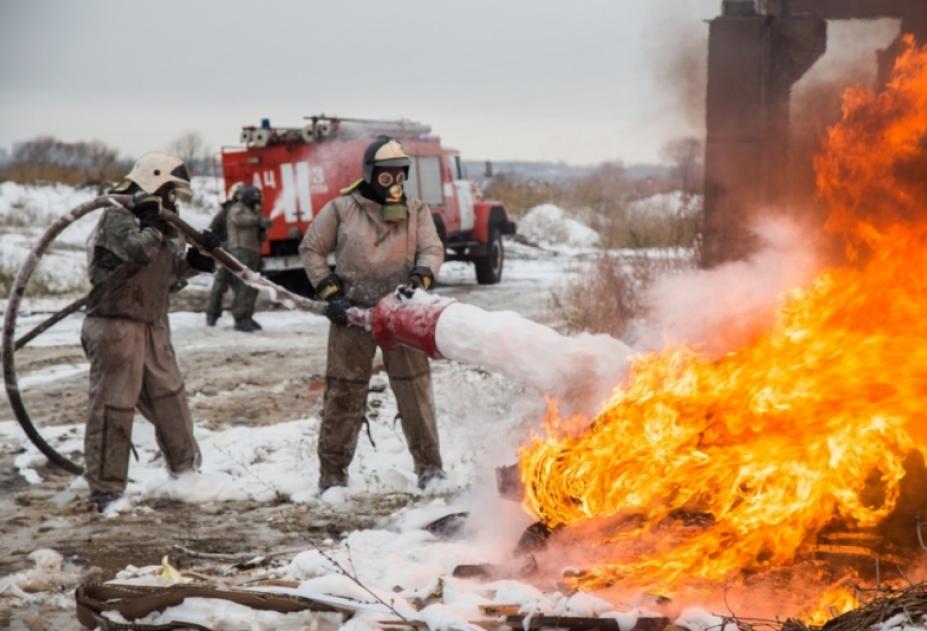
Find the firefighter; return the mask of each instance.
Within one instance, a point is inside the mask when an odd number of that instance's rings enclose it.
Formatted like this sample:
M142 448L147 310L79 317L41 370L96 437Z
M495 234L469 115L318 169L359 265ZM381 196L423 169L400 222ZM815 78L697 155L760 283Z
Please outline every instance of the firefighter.
M248 268L257 271L260 267L260 247L264 232L270 223L262 218L262 205L263 197L260 189L255 186L245 186L238 190L236 201L229 207L227 219L227 246L231 254ZM258 294L258 290L245 284L239 277L233 276L230 281L234 296L232 312L235 322L234 328L238 331L251 333L262 329L261 325L253 319L255 304Z
M208 306L206 313L206 320L207 326L214 327L222 314L224 297L231 284L232 275L225 267L220 267L215 273ZM224 248L227 241L227 219L229 209L236 200L238 192L244 185L240 181L229 188L226 201L222 203L221 208L210 224L209 229L219 237Z
M351 306L370 307L401 284L429 289L445 255L429 208L422 201L406 199L402 185L409 173L410 161L400 142L382 135L366 149L363 159L363 177L327 204L313 221L299 248L307 274L319 297L328 301L327 316L331 322L328 339L326 385L318 447L320 463L319 490L347 485L347 471L354 454L364 415L376 344L365 329L348 327L347 312ZM396 397L399 415L421 489L432 479L444 477L438 439L429 362L425 354L404 348L381 351L391 387ZM326 256L335 253L335 274L330 271Z
M177 201L190 199L190 176L183 162L174 155L156 152L144 155L112 192L131 196L132 202L124 206L114 204L106 208L88 245L89 271L91 288L80 340L90 363L89 407L85 437L85 476L90 487L91 501L101 511L124 492L127 480L132 428L136 407L155 427L156 437L169 471L174 475L197 468L201 456L195 440L182 377L173 351L168 322L169 290L196 273L215 271L215 262L194 247L186 248L162 216L162 212L177 212ZM207 230L203 236L210 250L219 246L219 238Z

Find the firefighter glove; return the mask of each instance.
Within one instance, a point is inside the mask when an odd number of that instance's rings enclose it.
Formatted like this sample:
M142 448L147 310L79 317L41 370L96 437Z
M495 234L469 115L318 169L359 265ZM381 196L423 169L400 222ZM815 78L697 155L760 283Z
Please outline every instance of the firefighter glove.
M420 266L412 269L409 276L409 284L413 289L422 288L426 290L430 289L435 279L434 274L430 268L424 266Z
M320 299L332 301L337 296L343 295L343 284L339 276L333 273L320 281L316 288L316 294Z
M190 267L200 272L211 273L215 271L216 267L215 261L211 258L203 254L196 247L190 247L186 253L186 260Z
M221 247L222 243L220 237L210 230L206 229L201 232L201 235L197 245L209 252L211 252L217 248Z
M143 193L139 194L137 193L133 198L131 209L134 215L138 218L141 230L147 227L153 227L163 234L167 231L168 225L166 221L160 216L161 206L161 201L159 197Z
M326 317L334 324L338 326L347 326L349 322L348 315L348 311L352 305L345 295L340 292L330 299L325 312Z

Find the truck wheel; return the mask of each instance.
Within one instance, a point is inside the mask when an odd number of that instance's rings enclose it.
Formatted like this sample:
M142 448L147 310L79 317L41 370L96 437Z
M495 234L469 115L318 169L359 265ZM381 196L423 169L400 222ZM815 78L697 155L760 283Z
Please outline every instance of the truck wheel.
M487 245L487 255L482 257L475 258L476 277L479 284L497 284L501 280L504 263L504 249L500 231L496 228L492 228L490 232L489 241Z

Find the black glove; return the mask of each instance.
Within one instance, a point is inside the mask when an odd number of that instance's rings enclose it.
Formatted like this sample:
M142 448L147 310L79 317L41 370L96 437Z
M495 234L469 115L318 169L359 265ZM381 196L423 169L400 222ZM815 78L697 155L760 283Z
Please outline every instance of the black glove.
M409 285L414 289L421 288L428 290L434 282L434 274L430 268L423 266L412 268L409 277Z
M210 273L214 272L216 268L216 262L211 258L204 255L195 247L189 247L186 253L186 261L193 269L201 272Z
M353 306L344 294L339 292L328 300L329 303L326 308L325 315L332 323L338 326L347 326L349 322L347 311Z
M318 297L328 301L328 305L325 312L326 317L334 324L340 326L347 326L348 322L347 310L352 306L343 291L343 284L340 278L336 274L332 273L319 282L315 289Z
M201 237L196 245L203 248L208 252L211 252L217 248L221 247L222 243L220 237L210 230L206 229L201 232Z
M147 227L152 227L163 233L167 232L168 224L160 215L161 205L161 201L159 197L142 192L134 194L131 209L133 213L138 219L141 230Z

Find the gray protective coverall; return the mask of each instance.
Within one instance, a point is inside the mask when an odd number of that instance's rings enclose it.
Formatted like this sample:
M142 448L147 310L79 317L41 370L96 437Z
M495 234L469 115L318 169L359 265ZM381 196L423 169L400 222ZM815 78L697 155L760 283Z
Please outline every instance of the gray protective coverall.
M229 208L227 223L228 238L227 247L232 255L251 270L259 271L260 266L260 243L259 234L262 217L260 211L253 210L240 202L236 202ZM235 295L231 311L236 322L249 321L253 316L258 290L247 285L235 275L229 274L228 279Z
M175 473L195 468L200 461L200 452L193 436L192 421L184 391L184 384L171 343L167 317L170 287L176 282L197 274L184 259L182 246L151 227L140 229L133 213L115 205L104 210L91 245L90 279L93 285L81 334L82 345L90 363L89 409L85 437L85 476L93 494L122 492L126 485L131 445L131 432L136 407L155 427L157 440L170 470ZM106 291L99 285L112 274L135 272Z
M418 200L409 200L409 215L402 221L390 223L383 221L381 206L355 192L335 198L327 204L314 219L300 246L300 253L310 281L316 285L331 273L326 258L330 252L335 251L336 272L343 282L346 295L355 306L369 307L407 280L413 267L428 266L436 275L444 259L444 250L428 207ZM364 417L368 388L376 346L369 333L360 329L332 325L329 330L326 381L318 450L320 461L320 483L323 487L346 482L348 467L353 458ZM429 360L423 353L401 348L383 351L384 362L397 403L404 433L419 476L442 468L436 423Z
M214 275L209 302L206 311L207 321L215 322L221 317L223 309L223 302L226 291L230 288L231 283L231 279L234 275L229 272L224 266L219 266ZM212 223L209 228L218 234L225 234L225 239L222 244L222 247L227 249L228 208L232 205L233 201L228 201L223 204L222 209L213 220L213 222L219 221L219 215L224 214L222 221L223 225L221 230L213 228Z

